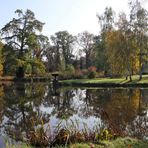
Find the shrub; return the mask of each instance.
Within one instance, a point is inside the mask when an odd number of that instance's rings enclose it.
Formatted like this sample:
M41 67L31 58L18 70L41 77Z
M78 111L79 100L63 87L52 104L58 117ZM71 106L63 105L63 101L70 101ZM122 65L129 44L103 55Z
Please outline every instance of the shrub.
M96 73L97 68L94 66L92 66L88 68L88 71L95 71Z
M74 66L72 65L68 65L65 71L61 71L59 77L61 79L74 79L72 78L78 79L91 78L95 78L97 74L96 70L98 69L94 66L92 66L87 69L82 69L84 70L78 69L75 70Z
M82 71L83 75L87 75L86 76L88 75L88 70L87 69L83 69Z
M26 74L31 74L32 72L32 68L31 64L27 64L26 66L25 64L25 70Z
M75 74L75 70L73 66L74 65L68 65L65 71L61 71L59 77L61 79L69 79L74 78Z
M92 66L88 68L88 78L95 78L97 74L96 70L98 69L94 66Z
M83 77L86 75L83 74L82 70L78 69L76 69L74 78L79 79L85 78Z
M97 73L94 71L90 71L88 74L88 78L92 79L90 78L96 78Z
M70 75L74 75L75 73L75 69L73 65L68 65L66 69L67 73L68 71Z

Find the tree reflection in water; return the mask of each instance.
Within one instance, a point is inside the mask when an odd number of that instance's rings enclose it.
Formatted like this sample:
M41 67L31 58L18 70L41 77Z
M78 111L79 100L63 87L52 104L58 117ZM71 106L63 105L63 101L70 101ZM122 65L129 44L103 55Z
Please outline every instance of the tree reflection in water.
M50 122L49 121L49 117L51 116L47 114L40 111L39 107L43 100L43 98L42 100L45 90L44 91L45 88L41 85L43 84L37 84L39 85L33 84L32 85L21 83L17 83L14 85L8 86L4 85L4 100L6 100L4 113L5 119L3 122L3 126L5 134L11 136L9 137L14 138L17 140L21 140L24 138L22 137L27 137L27 134L28 132L33 130L34 129L32 126L31 119L33 119L37 125L42 123L38 120L42 119L44 123Z
M57 125L51 125L59 122L63 120L70 120L76 118L82 123L84 120L91 128L93 125L94 119L98 119L105 126L126 134L127 133L133 136L140 138L148 137L147 133L148 125L148 105L147 101L148 95L148 89L110 89L106 88L102 89L94 89L62 88L57 90L53 90L49 84L41 83L17 83L9 85L1 84L0 87L0 131L2 136L3 132L7 137L14 138L17 140L21 140L25 137L27 137L28 132L34 130L34 126L39 127L42 120L45 125L49 124L52 127ZM53 122L52 120L56 120L58 122ZM33 120L35 124L31 124Z

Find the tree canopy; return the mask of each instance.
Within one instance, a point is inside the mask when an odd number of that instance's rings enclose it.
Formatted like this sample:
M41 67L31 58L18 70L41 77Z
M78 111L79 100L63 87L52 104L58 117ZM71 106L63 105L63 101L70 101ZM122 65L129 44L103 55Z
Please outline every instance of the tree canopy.
M148 61L148 11L142 7L141 1L137 0L129 0L129 15L124 12L120 12L117 16L114 10L110 7L106 7L102 14L97 14L98 24L100 26L100 30L99 34L95 35L87 31L79 32L76 37L65 30L63 31L58 31L49 38L42 34L44 23L36 19L35 15L30 9L25 11L18 9L15 11L16 15L16 18L14 18L3 27L0 32L0 38L4 44L0 43L0 74L9 75L14 75L18 67L23 67L26 74L45 74L46 72L63 71L61 72L67 71L68 75L74 73L77 78L79 74L80 77L91 71L97 71L105 76L117 77L122 76L130 77L130 80L132 80L132 75L139 74L139 78L142 78L143 69Z
M36 60L40 61L41 51L43 50L41 46L43 46L42 43L45 38L47 38L39 34L42 30L44 23L43 23L36 19L34 13L30 10L26 10L24 13L22 10L18 9L14 12L17 14L17 18L14 18L4 26L1 30L1 37L7 44L7 46L8 48L6 48L3 50L3 54L6 55L8 51L8 49L9 48L11 53L12 54L13 54L15 61L15 65L10 65L11 68L10 69L14 66L13 72L16 68L18 66L28 67L28 64L33 64L27 62L32 58ZM7 64L10 58L6 56L5 59L5 61ZM8 70L9 68L7 67L6 69Z

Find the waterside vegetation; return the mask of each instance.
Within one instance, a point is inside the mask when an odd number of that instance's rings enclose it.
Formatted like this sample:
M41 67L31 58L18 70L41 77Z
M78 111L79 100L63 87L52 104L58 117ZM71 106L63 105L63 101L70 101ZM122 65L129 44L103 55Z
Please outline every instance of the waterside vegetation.
M82 78L87 73L88 78L96 78L96 72L105 77L109 76L113 78L120 77L129 77L130 81L132 81L132 75L139 75L139 80L142 80L142 75L148 73L148 35L147 31L148 23L148 11L143 7L143 3L139 0L129 0L129 15L122 11L118 14L110 7L106 7L102 14L97 14L98 26L100 26L100 30L99 34L95 35L86 31L79 33L75 36L66 31L59 31L49 37L42 34L44 23L36 19L34 12L28 9L25 11L18 8L15 12L16 16L0 29L0 76L13 76L21 79L27 75L36 76L46 76L48 73L58 71L63 79Z
M89 129L85 123L84 126L83 130L78 130L79 123L77 121L75 122L71 120L71 122L61 127L61 123L59 123L54 134L54 136L50 134L50 130L48 126L46 129L43 127L43 123L41 123L41 126L36 128L28 133L27 137L27 141L24 143L29 143L27 144L12 144L8 142L6 142L6 148L12 147L13 148L20 148L18 147L25 148L43 147L62 148L101 148L105 147L110 148L129 147L138 148L147 148L148 144L148 141L144 140L146 141L139 140L135 138L131 138L126 135L125 134L118 131L115 132L115 129L97 128L100 126L97 126L92 130ZM33 124L35 124L35 121L32 121Z
M103 78L87 79L76 79L64 80L60 81L60 84L64 86L81 86L94 87L92 86L97 87L97 86L100 87L106 87L104 86L109 87L148 87L148 75L144 75L142 80L139 80L139 77L135 75L136 76L132 76L132 81L128 80L130 79L125 79L124 77L120 78Z
M5 130L9 137L16 141L21 141L27 144L19 146L24 148L31 147L68 147L72 148L79 147L91 148L96 147L127 147L144 148L148 147L148 142L143 140L139 140L135 138L141 132L143 137L147 137L147 108L147 104L141 106L142 98L143 100L147 97L148 77L148 12L143 6L141 0L129 0L129 15L122 11L117 15L111 7L106 7L102 14L97 14L98 26L100 25L100 30L99 34L95 35L87 31L83 31L75 36L66 31L59 31L49 37L42 34L44 23L36 19L34 12L28 9L24 11L18 8L15 12L16 16L0 29L0 83L1 96L0 99L0 116ZM84 93L81 94L82 98L79 102L84 104L83 108L78 107L74 111L72 101L76 98L72 98L78 90L62 93L60 97L56 87L50 85L45 87L41 85L22 83L16 83L12 89L3 83L5 81L38 82L42 81L49 82L53 79L52 75L58 75L59 81L55 80L53 84L60 86L93 87L146 87L142 94L142 90L136 88L137 96L133 90L129 89L124 92L120 91L108 90L98 91L96 95L90 94L90 90L85 90L86 95L83 99ZM93 129L88 128L84 125L83 130L78 130L79 123L71 121L71 123L65 126L58 124L53 134L50 129L45 127L50 120L49 116L55 115L59 117L63 115L67 118L73 115L79 109L83 110L84 115L87 109L96 110L95 114L97 118L106 117L108 127L102 127L98 125ZM138 125L133 126L134 130L138 128L137 135L132 137L128 133L123 131L123 128L117 128L121 115L117 116L118 120L111 120L115 115L109 117L110 110L107 112L101 108L110 108L110 104L104 107L98 106L100 102L104 105L106 100L113 100L114 112L118 112L121 108L123 113L129 109L121 106L121 101L125 107L129 102L134 100L135 104L132 102L130 107L134 113L133 118L129 116L133 123L139 116ZM41 107L51 107L54 111L51 113L42 112ZM15 148L15 146L8 142L6 146ZM6 118L8 123L4 123L3 118ZM137 107L137 112L134 112L134 106ZM126 122L123 121L124 127L126 127ZM140 115L144 117L141 121ZM46 102L42 101L45 99L49 101ZM25 85L29 85L27 90ZM90 111L89 117L93 113ZM105 92L105 96L101 95ZM91 106L95 104L97 107ZM141 112L140 108L144 108ZM121 95L124 96L121 100ZM82 101L84 98L85 102ZM90 103L90 108L88 105Z

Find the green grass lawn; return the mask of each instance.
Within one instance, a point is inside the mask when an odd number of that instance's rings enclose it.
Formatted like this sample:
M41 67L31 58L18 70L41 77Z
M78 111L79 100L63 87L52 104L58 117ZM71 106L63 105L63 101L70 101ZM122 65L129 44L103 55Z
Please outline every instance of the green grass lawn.
M136 76L132 76L132 80L133 79L130 83L129 79L127 80L124 78L103 78L87 79L76 79L64 80L60 82L63 84L73 84L71 83L80 84L90 84L88 83L93 84L148 84L148 75L143 75L142 81L141 79L139 82L139 76L135 75Z
M74 144L69 147L72 148L105 148L103 147L108 148L148 148L148 142L144 142L139 140L133 139L126 137L128 138L119 138L115 140L111 141L103 141L99 143L101 144L90 144L92 143L86 144Z
M67 146L56 146L52 148L105 148L103 147L108 148L148 148L148 141L143 141L127 137L124 138L117 138L116 140L106 141L100 141L100 143L98 144L87 143L83 143L71 144ZM30 146L23 144L25 145L8 145L7 143L6 148L33 148L35 147Z

